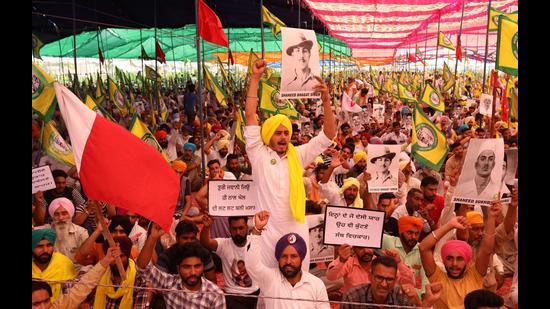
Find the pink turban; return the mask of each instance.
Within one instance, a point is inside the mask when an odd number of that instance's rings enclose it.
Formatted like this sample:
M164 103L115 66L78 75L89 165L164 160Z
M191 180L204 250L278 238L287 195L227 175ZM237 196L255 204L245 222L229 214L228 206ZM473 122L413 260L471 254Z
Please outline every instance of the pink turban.
M53 218L54 216L55 211L60 207L62 207L69 212L71 218L73 217L75 212L75 208L73 204L69 199L63 197L61 198L57 198L52 201L49 206L48 211L51 217Z
M441 251L441 256L444 261L448 255L450 255L451 252L456 251L462 256L463 256L467 264L468 263L469 263L472 257L472 249L470 245L466 242L461 240L449 240L442 246Z

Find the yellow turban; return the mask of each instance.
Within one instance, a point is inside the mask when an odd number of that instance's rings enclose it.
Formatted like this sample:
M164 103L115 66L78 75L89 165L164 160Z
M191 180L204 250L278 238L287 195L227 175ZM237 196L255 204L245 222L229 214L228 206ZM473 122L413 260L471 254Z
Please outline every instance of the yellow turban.
M354 201L353 206L355 208L363 208L363 201L360 196L359 191L360 187L360 183L358 179L353 177L350 177L345 179L343 185L340 189L340 194L343 194L345 190L349 188L354 185L357 187L358 191L357 195Z
M466 215L468 222L470 225L477 224L484 224L483 216L482 213L481 213L477 211L470 211L466 213Z
M402 171L403 171L403 170L410 162L410 160L403 160L399 162L399 170Z
M315 165L316 166L322 164L324 164L324 159L323 161L322 157L318 156L313 160L313 162Z
M289 179L289 185L290 189L289 200L290 207L294 218L301 223L305 223L305 207L306 195L302 176L303 168L297 155L295 147L289 143L287 152ZM262 141L268 146L271 138L280 125L282 125L289 130L289 135L292 135L292 124L286 115L278 114L267 119L262 126L261 133Z
M172 168L177 171L181 172L185 172L187 167L186 163L183 161L179 160L176 160L172 161Z
M495 127L507 129L508 128L508 124L504 121L499 121L495 123Z
M365 151L360 151L356 153L355 153L353 157L353 161L356 163L363 159L366 161L368 160L368 156Z
M230 141L226 139L221 139L217 142L216 147L216 149L219 150L223 148L228 148L230 144Z

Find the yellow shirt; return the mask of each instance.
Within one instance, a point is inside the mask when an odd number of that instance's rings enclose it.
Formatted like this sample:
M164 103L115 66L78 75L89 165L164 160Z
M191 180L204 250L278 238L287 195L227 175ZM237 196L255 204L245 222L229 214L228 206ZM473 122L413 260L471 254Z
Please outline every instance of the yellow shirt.
M438 267L436 267L436 271L428 278L431 283L440 282L443 284L443 288L441 298L435 303L434 308L437 309L464 309L464 300L466 295L470 292L482 288L483 278L478 272L473 264L470 264L465 271L463 278L459 279L453 279L447 276L448 275Z

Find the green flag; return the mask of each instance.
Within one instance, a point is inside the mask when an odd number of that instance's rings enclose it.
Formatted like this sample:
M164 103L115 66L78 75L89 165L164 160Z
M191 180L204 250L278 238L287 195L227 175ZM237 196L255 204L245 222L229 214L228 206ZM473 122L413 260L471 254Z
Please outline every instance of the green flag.
M504 16L499 16L499 23L497 39L497 45L495 69L516 76L518 75L518 23Z
M422 94L421 98L421 102L425 103L426 104L435 110L443 112L445 111L444 100L443 98L436 89L432 87L431 83L426 83L423 94Z
M271 115L280 114L288 115L287 116L292 119L298 119L299 115L295 108L289 100L280 98L279 92L274 87L263 81L260 81L259 91L260 105L260 110L267 113Z
M54 79L37 65L32 61L32 109L46 122L50 120L55 110L55 107L57 103L55 90L53 86Z
M492 7L490 9L489 27L489 31L498 31L499 16L504 16L508 18L517 23L518 19L518 12L507 13L503 11L498 10Z
M264 6L262 6L262 19L263 23L268 25L271 29L272 33L274 37L281 31L281 27L286 27L286 25L278 18L274 15Z
M403 84L399 83L398 84L399 98L402 100L412 102L417 102L416 98L414 96Z
M421 110L417 104L414 109L413 119L412 142L412 155L424 165L429 167L435 171L439 171L447 156L448 150L448 144L445 136L429 119Z

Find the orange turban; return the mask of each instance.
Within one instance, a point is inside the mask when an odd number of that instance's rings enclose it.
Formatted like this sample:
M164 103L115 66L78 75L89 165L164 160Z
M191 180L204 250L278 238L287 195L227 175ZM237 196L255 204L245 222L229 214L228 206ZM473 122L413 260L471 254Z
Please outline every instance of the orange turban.
M187 167L186 163L183 161L179 160L176 160L172 161L172 168L177 171L180 172L185 172Z
M468 221L470 225L477 224L484 224L483 216L482 213L481 213L477 211L468 211L466 215Z
M157 140L157 141L161 139L166 139L167 137L167 132L163 130L160 130L155 133L155 137Z
M423 224L423 220L420 218L412 216L404 216L398 219L398 228L399 234L405 233L407 231L414 227L415 227L420 231L422 230Z

